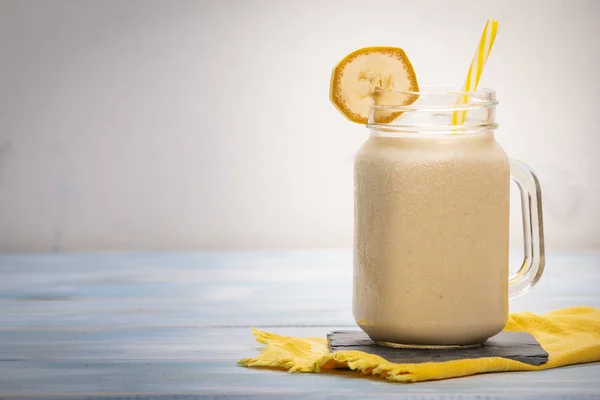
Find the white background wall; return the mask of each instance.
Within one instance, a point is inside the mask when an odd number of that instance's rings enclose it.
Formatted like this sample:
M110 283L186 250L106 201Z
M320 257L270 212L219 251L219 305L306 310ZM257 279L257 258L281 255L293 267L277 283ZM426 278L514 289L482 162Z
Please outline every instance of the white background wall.
M545 195L547 245L549 249L600 248L600 119L600 1L584 1L402 1L229 1L10 1L0 0L0 250L49 250L349 247L352 239L352 155L366 136L366 128L346 122L327 100L331 67L348 52L367 45L403 46L413 63L421 85L461 85L485 19L492 17L500 21L499 34L481 84L497 89L500 102L498 139L511 156L528 161L539 174ZM514 218L513 243L519 240L518 218Z

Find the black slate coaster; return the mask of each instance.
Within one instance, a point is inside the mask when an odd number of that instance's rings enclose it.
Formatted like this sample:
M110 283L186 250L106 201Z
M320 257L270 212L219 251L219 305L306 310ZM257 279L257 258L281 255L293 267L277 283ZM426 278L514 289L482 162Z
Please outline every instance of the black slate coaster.
M363 331L335 331L327 334L328 341L332 351L348 350L361 351L372 354L378 355L391 362L400 363L413 363L436 362L464 359L472 359L486 357L501 357L537 366L546 363L548 359L548 354L531 334L524 332L510 332L504 331L491 338L484 345L469 348L433 349L416 349L394 348L377 345Z

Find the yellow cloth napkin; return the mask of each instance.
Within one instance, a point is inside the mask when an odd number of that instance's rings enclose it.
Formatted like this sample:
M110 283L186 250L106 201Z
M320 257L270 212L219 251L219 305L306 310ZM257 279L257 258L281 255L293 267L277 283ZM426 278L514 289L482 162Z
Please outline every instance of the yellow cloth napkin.
M399 364L389 362L379 356L357 351L340 351L332 353L325 338L296 338L282 336L256 329L253 332L257 341L266 345L258 357L239 360L238 364L249 367L275 367L294 372L325 372L335 369L343 368L361 372L367 375L377 375L395 382L413 382L451 378L490 372L540 370L575 364L600 361L600 309L585 307L575 307L553 311L541 316L527 312L510 314L508 323L505 329L511 331L526 331L532 334L549 354L548 362L540 366L533 366L512 360L496 357L415 364Z

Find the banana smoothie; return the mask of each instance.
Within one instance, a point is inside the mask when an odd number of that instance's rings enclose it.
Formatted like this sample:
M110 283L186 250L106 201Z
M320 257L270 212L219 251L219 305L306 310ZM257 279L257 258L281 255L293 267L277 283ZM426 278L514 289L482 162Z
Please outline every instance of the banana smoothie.
M498 25L497 21L488 19L462 89L433 87L420 88L411 62L402 48L382 46L360 48L343 57L333 68L330 84L330 100L340 113L350 121L367 126L370 135L356 154L354 169L354 212L353 313L358 326L377 343L388 346L431 347L476 346L500 332L507 324L509 299L527 292L539 281L544 269L544 241L540 186L536 175L524 162L509 159L495 138L496 92L491 89L477 89L482 69L493 43ZM510 179L516 182L520 193L523 226L524 260L516 273L509 278L509 243Z
M353 312L358 325L376 342L412 345L464 345L481 343L502 330L507 322L508 298L509 160L491 132L462 135L380 137L372 135L359 150L355 160L355 250Z

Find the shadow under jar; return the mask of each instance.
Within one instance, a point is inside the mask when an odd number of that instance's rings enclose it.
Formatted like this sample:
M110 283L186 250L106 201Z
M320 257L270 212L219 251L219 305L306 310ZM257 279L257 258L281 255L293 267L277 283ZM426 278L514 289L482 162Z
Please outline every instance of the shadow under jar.
M502 330L508 319L508 299L526 292L538 281L543 271L544 259L541 195L537 178L525 164L510 159L495 139L495 91L486 89L469 93L440 88L433 88L415 92L376 91L369 124L370 135L355 157L355 213L353 311L356 322L375 342L388 346L437 347L479 345ZM509 278L509 222L511 177L521 190L525 248L525 259L518 273ZM454 112L467 112L464 125L451 125ZM389 121L390 114L399 115L391 122L381 123L376 121Z

